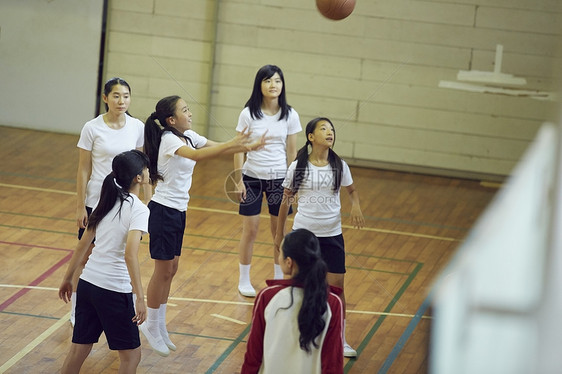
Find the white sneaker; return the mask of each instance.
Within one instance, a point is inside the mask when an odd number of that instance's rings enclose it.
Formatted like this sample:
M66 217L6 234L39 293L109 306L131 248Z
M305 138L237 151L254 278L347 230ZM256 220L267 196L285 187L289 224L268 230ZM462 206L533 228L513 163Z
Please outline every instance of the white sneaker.
M357 357L357 352L346 342L343 347L343 353L344 357L350 358L354 358Z
M163 334L161 329L161 336L166 346L172 351L176 351L177 347L176 346L170 339L167 331L164 333Z
M168 347L164 342L161 336L155 337L149 330L146 322L139 325L139 329L143 334L154 351L161 356L166 357L171 353Z
M239 283L238 287L239 293L246 297L256 297L256 292L252 285L251 284L247 285L240 285Z

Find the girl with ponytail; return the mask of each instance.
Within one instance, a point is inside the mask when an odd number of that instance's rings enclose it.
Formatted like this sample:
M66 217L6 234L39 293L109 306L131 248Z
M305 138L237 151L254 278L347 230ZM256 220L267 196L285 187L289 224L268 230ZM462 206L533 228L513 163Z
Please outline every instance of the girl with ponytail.
M341 300L337 295L341 290L334 287L329 288L326 279L326 265L322 259L318 240L313 233L305 229L296 229L284 238L279 256L279 263L286 279L282 280L267 280L267 287L258 293L254 306L252 323L241 374L260 373L343 373L343 343L342 339L343 307Z
M286 177L283 183L284 194L279 213L274 249L279 252L279 246L284 234L284 228L291 202L298 201L298 206L293 225L293 230L300 228L306 228L313 232L318 238L320 245L322 256L327 265L327 280L329 284L343 289L341 296L344 306L344 357L356 357L357 353L345 340L345 309L344 276L346 271L344 242L341 224L341 215L340 188L344 186L351 200L351 220L354 227L361 228L364 224L364 219L360 207L358 193L355 189L349 167L332 149L336 136L335 128L330 120L324 117L312 119L306 126L306 143L297 153L296 160L289 166Z
M76 315L71 348L62 368L62 373L77 373L100 335L104 331L110 350L119 350L120 364L119 373L135 373L141 357L140 341L138 327L146 319L146 309L138 259L138 253L141 235L148 230L149 210L138 197L141 187L149 184L148 157L139 150L132 150L116 155L112 162L112 171L103 180L99 202L91 214L86 229L73 254L59 290L59 297L66 302L70 301L73 290L72 277L88 252L92 240L96 237L96 244L88 258L79 279L76 294ZM133 291L136 296L136 307L133 302Z
M186 214L193 171L197 161L225 154L233 154L237 152L247 152L260 149L265 145L265 134L251 141L249 132L245 129L229 141L222 143L215 142L200 135L191 129L192 115L186 102L180 96L168 96L158 102L154 111L146 121L144 149L150 161L149 168L151 181L156 187L149 205L150 215L148 230L150 235L150 254L155 263L154 270L147 289L147 322L139 328L155 352L163 356L168 356L176 347L170 339L166 326L166 316L167 302L173 278L177 272L186 222Z

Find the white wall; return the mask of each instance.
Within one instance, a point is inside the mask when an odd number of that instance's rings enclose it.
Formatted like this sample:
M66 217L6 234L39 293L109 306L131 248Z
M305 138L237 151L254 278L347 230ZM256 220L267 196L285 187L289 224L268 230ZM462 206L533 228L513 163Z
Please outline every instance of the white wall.
M85 122L95 115L103 1L95 0L2 0L0 9L0 124L10 126L67 133L78 133Z
M316 116L329 116L335 123L339 134L335 150L351 164L469 177L493 178L508 175L544 121L557 122L559 104L520 97L464 92L437 87L440 80L455 80L458 70L493 71L496 44L504 46L502 72L527 78L526 89L557 90L560 75L552 71L561 62L556 48L560 39L560 2L556 0L359 0L353 14L343 21L328 21L317 12L314 0L110 0L109 5L108 36L104 80L116 75L124 78L132 85L131 113L143 120L152 112L158 99L176 93L186 98L194 114L194 129L218 141L233 136L238 115L249 96L255 73L264 63L278 64L285 72L288 102L300 113L303 125ZM94 94L95 90L81 86L78 94L71 93L75 101ZM41 82L44 77L38 69L33 80L50 89L61 85ZM77 130L83 121L73 114L71 125ZM48 8L60 0L37 2L39 7ZM61 100L48 106L59 110Z

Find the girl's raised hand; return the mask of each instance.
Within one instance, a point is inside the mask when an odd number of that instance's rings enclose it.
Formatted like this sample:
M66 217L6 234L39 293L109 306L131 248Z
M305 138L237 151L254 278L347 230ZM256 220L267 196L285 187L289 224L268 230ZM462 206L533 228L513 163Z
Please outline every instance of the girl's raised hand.
M246 149L249 151L255 151L263 148L267 144L267 140L269 140L270 139L266 136L268 131L267 129L262 136L257 139L253 142L248 144L246 144Z
M266 136L267 130L263 135L257 139L252 140L251 137L252 132L248 130L248 127L245 127L242 131L237 134L231 141L234 145L241 146L245 152L258 150L264 147L267 143L268 138Z

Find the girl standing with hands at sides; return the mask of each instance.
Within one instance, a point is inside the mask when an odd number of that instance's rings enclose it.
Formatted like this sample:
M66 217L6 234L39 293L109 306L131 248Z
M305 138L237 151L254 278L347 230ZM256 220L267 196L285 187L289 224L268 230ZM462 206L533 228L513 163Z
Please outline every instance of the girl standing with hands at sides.
M134 149L142 150L144 141L144 124L139 120L128 115L128 110L131 100L131 89L128 83L120 78L111 78L105 83L102 98L105 104L106 112L87 122L83 128L77 146L79 150L79 162L77 174L77 203L76 218L79 231L77 236L80 240L88 223L88 217L99 199L102 183L106 175L110 173L113 158L119 153ZM73 278L76 287L81 270L84 266L89 254L95 244L92 242L88 252ZM144 184L143 191L145 202L150 201L151 189L150 184ZM74 326L76 294L71 299L72 310L70 320Z
M270 217L270 228L273 239L277 230L277 218L283 191L281 184L285 176L288 164L293 161L296 155L296 134L302 130L298 113L287 102L285 92L285 83L283 73L280 68L274 65L266 65L259 69L255 77L252 93L240 115L236 130L240 132L248 127L256 136L268 132L268 147L259 151L248 154L245 161L245 153L234 154L234 166L240 203L239 214L243 216L242 236L239 245L239 279L238 290L245 297L255 297L256 292L250 281L250 269L254 243L258 232L263 193L266 195ZM283 275L274 253L274 279L281 279Z
M343 347L342 343L343 308L342 301L336 294L342 290L334 287L329 288L326 279L326 266L321 257L318 239L313 233L305 229L296 229L284 238L278 260L285 276L284 280L267 280L268 287L260 291L255 301L251 326L241 374L259 373L267 374L280 373L335 373L343 373Z
M169 337L166 326L166 308L172 280L177 272L186 222L186 213L193 172L196 162L223 154L230 154L261 149L265 144L265 133L255 140L250 140L250 132L245 129L228 142L218 143L201 136L191 129L192 115L186 102L180 96L169 96L162 99L157 103L155 112L150 115L145 124L145 151L150 161L150 176L152 183L157 183L153 196L148 205L150 211L149 228L151 257L155 260L154 271L147 287L147 322L141 325L140 329L154 350L162 356L168 356L171 350L177 349Z
M349 167L332 149L336 135L334 126L328 118L321 117L311 120L306 127L306 143L298 152L296 159L289 167L286 178L283 183L284 191L283 201L280 208L279 219L275 241L274 250L277 251L284 235L284 224L286 220L291 202L295 200L299 203L293 224L293 230L301 228L307 228L315 234L319 240L322 256L328 267L327 280L330 285L344 289L345 261L345 254L341 223L341 215L340 188L345 186L351 201L351 220L354 227L361 228L364 224L364 219L360 207L358 193L355 189ZM341 298L344 306L344 357L356 357L357 353L345 340L345 294L342 290Z
M141 187L149 183L148 160L145 154L137 150L133 150L116 155L112 163L112 171L103 181L99 202L89 218L88 225L73 254L59 290L59 297L67 303L74 296L72 278L86 255L95 236L97 243L87 261L77 286L76 318L71 347L62 369L63 374L78 373L83 363L100 336L104 331L110 349L119 351L120 364L119 373L135 373L141 357L140 341L138 327L147 318L138 259L138 253L141 235L147 232L149 211L138 197ZM136 312L132 295L133 289L136 295Z

